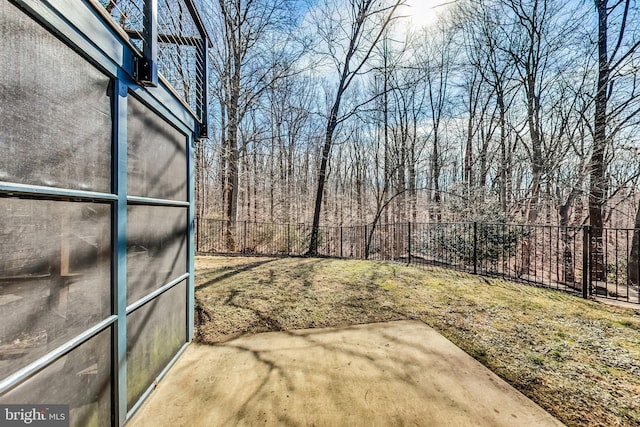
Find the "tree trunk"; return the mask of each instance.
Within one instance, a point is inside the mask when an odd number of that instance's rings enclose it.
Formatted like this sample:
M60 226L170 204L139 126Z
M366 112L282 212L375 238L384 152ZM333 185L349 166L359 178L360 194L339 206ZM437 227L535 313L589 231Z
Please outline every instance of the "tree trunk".
M310 244L308 252L309 257L318 255L318 245L320 216L321 212L326 177L328 162L331 150L334 132L337 125L337 117L339 109L341 92L332 108L330 118L328 121L325 133L325 140L322 152L321 163L319 171L314 210L313 222L310 239Z
M598 67L597 89L595 100L594 137L590 168L589 214L591 230L592 277L595 281L605 280L604 256L602 235L603 219L602 209L606 187L605 176L604 153L606 144L607 108L608 95L607 90L610 75L607 44L607 21L608 13L607 6L608 0L596 0L596 5L598 16Z
M436 127L434 130L434 138L432 156L432 164L433 186L433 205L434 218L435 222L439 223L442 221L442 217L440 205L441 199L439 182L440 180L440 171L441 166L439 158L440 157L439 150L438 132Z
M238 135L238 127L234 116L237 110L237 107L232 101L230 110L229 129L228 137L229 147L228 180L227 178L227 194L225 198L227 203L226 210L227 232L227 250L231 252L235 251L234 229L237 216L238 191L239 179L238 168L239 164Z
M507 140L506 129L506 109L504 101L504 95L500 87L496 92L496 94L499 112L500 134L501 169L500 172L500 199L502 211L506 216L508 209L510 189L509 184L511 176L511 167L508 152L510 147Z
M467 135L465 148L464 165L464 171L463 180L466 185L469 194L473 189L474 184L473 179L472 169L473 159L473 122L472 124L473 119L471 116L468 118Z

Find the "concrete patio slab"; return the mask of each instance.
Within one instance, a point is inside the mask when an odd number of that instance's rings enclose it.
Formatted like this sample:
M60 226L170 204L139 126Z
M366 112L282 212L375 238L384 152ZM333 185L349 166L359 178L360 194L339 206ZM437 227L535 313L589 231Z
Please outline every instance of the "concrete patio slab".
M230 426L234 425L301 426L561 426L560 422L431 328L419 321L399 321L340 328L303 330L290 332L265 333L241 338L216 346L191 344L127 426Z

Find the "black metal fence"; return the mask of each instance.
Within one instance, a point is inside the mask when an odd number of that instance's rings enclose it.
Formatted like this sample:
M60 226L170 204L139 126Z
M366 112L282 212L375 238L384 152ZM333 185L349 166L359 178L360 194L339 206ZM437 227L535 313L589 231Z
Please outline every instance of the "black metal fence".
M494 276L561 290L587 297L593 295L640 304L638 281L640 273L637 251L633 251L633 238L640 230L604 228L596 231L587 226L567 226L466 223L404 223L342 227L320 226L319 231L318 256L354 259L388 260L425 265L435 265L481 275ZM231 223L221 220L197 218L196 249L199 253L272 255L277 256L301 256L307 253L312 227L306 224L283 224L248 222Z

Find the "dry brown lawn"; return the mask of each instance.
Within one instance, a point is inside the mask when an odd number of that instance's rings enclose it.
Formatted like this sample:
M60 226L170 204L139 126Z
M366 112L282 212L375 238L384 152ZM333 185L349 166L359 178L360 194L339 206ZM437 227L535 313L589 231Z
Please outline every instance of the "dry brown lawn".
M434 328L566 424L578 426L623 426L640 425L640 310L618 308L580 299L560 292L436 268L407 266L398 263L304 258L214 257L196 257L196 276L197 340L212 345L248 333L319 327L340 326L401 319L419 319Z

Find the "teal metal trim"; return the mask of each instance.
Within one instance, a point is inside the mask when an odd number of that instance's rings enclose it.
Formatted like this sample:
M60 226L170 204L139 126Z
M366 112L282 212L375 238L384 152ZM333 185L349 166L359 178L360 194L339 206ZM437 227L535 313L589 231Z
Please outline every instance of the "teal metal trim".
M127 420L130 420L131 418L139 409L156 387L156 384L160 382L166 375L179 359L186 350L189 344L190 343L185 343L178 351L175 355L156 378L154 382L150 385L140 398L133 406L127 415Z
M126 262L127 240L127 108L128 85L121 80L115 80L114 85L114 142L114 163L113 167L114 189L118 196L113 215L114 219L114 252L113 256L114 262L114 312L117 317L114 348L114 359L116 363L114 372L115 388L116 392L114 404L117 415L118 425L123 426L126 420L127 404L127 348L126 309L127 285Z
M133 51L121 37L106 24L94 7L82 3L77 0L59 0L53 1L41 0L12 0L50 30L76 49L86 59L92 62L105 72L111 76L131 82L130 86L131 91L166 118L171 119L172 123L186 134L195 129L198 118L184 102L174 94L172 89L166 85L159 78L157 87L141 87L134 84L132 78L132 61L138 54ZM121 70L126 71L126 77L122 75Z
M11 0L59 37L76 48L85 58L89 59L114 78L117 74L119 65L125 64L124 58L131 57L132 51L121 43L117 42L114 33L108 30L96 15L86 13L91 9L84 7L78 7L78 0L58 0L54 2L35 0Z
M195 141L192 135L188 144L188 179L189 208L188 233L188 248L187 261L189 277L187 285L187 341L192 340L194 333L194 317L195 295L194 282L195 244L194 240L195 222Z
M132 78L132 58L138 54L119 33L104 22L103 17L94 7L86 3L91 0L10 0L77 52L82 57L113 78L113 151L112 194L0 182L0 195L13 195L43 198L58 198L97 201L112 204L112 311L113 315L0 382L0 393L18 384L46 367L99 333L111 328L113 339L112 363L113 397L113 424L123 426L129 417L145 400L147 393L132 407L131 411L127 411L127 308L126 303L127 277L126 273L127 227L127 205L131 203L188 207L188 272L161 292L147 296L149 301L183 280L187 279L187 341L193 336L194 232L195 199L194 176L194 134L197 130L197 117L161 78L157 87L144 88L136 85ZM176 201L127 196L127 115L128 97L133 94L184 134L188 149L189 201ZM187 347L183 347L158 378L162 378Z
M67 198L86 200L92 201L96 200L109 202L117 200L117 196L113 194L87 191L49 187L43 186L22 184L6 182L0 182L0 193L11 196L28 195L49 196L59 198Z
M80 334L38 359L0 381L0 395L47 367L56 361L61 357L72 351L84 343L97 335L114 324L117 318L116 316L111 316Z
M76 29L77 33L84 35L88 41L99 49L102 53L110 58L117 64L124 67L129 73L131 69L130 59L133 53L119 41L117 33L108 26L104 25L102 17L91 7L78 0L43 0L48 4L50 8L57 10L61 17L65 17L72 26Z
M196 130L196 122L195 113L191 112L190 108L183 103L177 96L173 94L173 90L169 86L165 86L163 79L160 77L158 87L130 87L130 93L134 95L138 99L186 135Z
M149 198L145 197L133 196L128 196L127 199L130 204L144 205L165 206L188 207L191 205L186 201L182 201L163 199Z
M190 273L186 273L159 288L142 298L128 306L127 306L126 310L127 316L133 312L166 292L177 285L181 283L186 279L190 277Z

